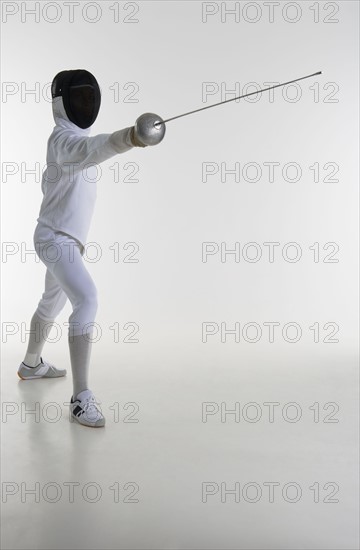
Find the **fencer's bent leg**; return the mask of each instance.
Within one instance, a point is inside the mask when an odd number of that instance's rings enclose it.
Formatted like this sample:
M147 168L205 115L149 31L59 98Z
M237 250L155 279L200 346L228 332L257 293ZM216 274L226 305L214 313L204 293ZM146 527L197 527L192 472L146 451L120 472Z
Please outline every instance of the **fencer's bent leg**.
M89 388L88 377L92 346L93 323L95 319L98 305L97 298L97 291L95 285L92 280L83 263L79 249L74 258L74 273L69 271L65 264L61 263L57 264L54 272L65 288L73 307L73 311L69 318L68 340L73 378L73 399L82 391Z
M97 300L97 291L94 283L83 262L82 255L83 250L78 242L69 236L55 232L51 240L42 243L39 247L39 256L46 265L72 304L73 310L69 318L68 340L73 378L73 394L74 398L81 391L88 388L88 376L92 343L91 336L98 305Z
M73 310L69 318L69 333L73 336L85 334L93 330L93 325L96 315L98 306L97 297L97 289L92 279L83 262L79 248L75 246L74 253L73 262L63 261L58 261L54 264L53 273L59 282L72 304Z

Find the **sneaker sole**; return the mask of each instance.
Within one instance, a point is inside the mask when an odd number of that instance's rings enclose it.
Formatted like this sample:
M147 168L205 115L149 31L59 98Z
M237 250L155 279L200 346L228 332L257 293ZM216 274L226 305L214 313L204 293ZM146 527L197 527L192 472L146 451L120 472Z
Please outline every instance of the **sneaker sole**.
M38 379L42 378L45 379L58 378L66 376L66 373L62 375L52 377L44 376L41 375L37 376L38 375L32 376L22 377L20 373L18 371L17 373L18 375L21 380L25 380Z
M29 380L34 379L45 378L42 376L31 376L25 377L25 378L21 376L19 372L17 372L18 375L20 379L25 380Z

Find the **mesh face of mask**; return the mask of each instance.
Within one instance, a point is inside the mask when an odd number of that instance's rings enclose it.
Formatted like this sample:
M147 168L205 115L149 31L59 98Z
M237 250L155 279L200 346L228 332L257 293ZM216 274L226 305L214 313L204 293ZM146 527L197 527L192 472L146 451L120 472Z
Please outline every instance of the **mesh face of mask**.
M98 83L94 76L88 71L80 69L75 70L63 71L55 75L51 88L52 98L62 96L65 111L70 121L79 127L84 129L89 127L93 124L97 117L99 112L101 101L101 95Z

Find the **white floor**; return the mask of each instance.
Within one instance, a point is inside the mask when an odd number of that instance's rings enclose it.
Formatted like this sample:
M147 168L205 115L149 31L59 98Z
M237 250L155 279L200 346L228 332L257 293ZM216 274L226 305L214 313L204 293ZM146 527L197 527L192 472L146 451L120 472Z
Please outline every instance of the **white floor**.
M231 345L207 345L194 341L186 346L176 334L152 343L108 346L93 344L91 386L107 419L106 427L97 429L88 428L69 422L67 402L72 392L70 362L65 338L55 345L47 343L43 353L44 358L68 369L68 377L55 380L21 381L15 374L24 352L4 346L2 362L2 512L2 547L8 549L300 549L358 549L357 502L358 483L357 470L357 359L337 346L315 345L311 348ZM221 423L221 401L230 410L239 402L240 421L230 414ZM274 423L268 421L269 402L276 402ZM202 421L203 402L214 412ZM269 485L275 482L274 502L269 502ZM297 410L286 403L297 403L298 422L290 422ZM25 411L37 408L39 421ZM262 415L258 422L250 422L256 411ZM316 407L319 412L319 422L313 421ZM72 503L70 497L70 483L74 490ZM37 497L29 492L37 487ZM237 487L239 499L231 491Z

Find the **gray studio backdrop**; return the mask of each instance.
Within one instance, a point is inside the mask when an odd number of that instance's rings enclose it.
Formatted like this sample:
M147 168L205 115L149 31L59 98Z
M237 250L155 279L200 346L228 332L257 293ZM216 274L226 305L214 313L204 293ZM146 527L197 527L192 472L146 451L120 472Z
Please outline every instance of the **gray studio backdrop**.
M98 289L99 305L91 371L92 388L109 404L123 388L129 401L141 401L142 418L156 426L166 422L168 436L157 441L159 456L154 460L153 442L133 450L141 475L143 461L158 465L143 480L143 508L136 507L125 534L116 535L118 512L109 512L111 519L99 543L99 530L89 522L89 535L75 533L66 547L113 548L356 548L356 470L358 294L358 132L359 2L133 2L5 2L2 7L2 313L2 350L3 400L18 400L16 370L25 353L30 320L44 289L45 268L34 253L32 239L42 197L40 182L45 163L46 144L53 127L49 85L58 71L83 67L95 75L102 90L102 106L90 135L108 133L132 125L141 113L154 112L165 118L321 70L317 77L169 122L162 144L117 155L98 167L97 202L84 259ZM237 484L274 482L300 484L304 496L297 502L248 501L225 492ZM71 305L68 301L43 352L48 360L70 366L66 334ZM122 437L117 432L98 443L108 450L98 456L103 472L111 471L111 444ZM278 412L288 403L297 403L282 422L269 423L267 402L278 402ZM4 543L7 548L36 547L5 527ZM248 415L262 414L260 422L243 419L245 403L256 403ZM12 456L5 452L3 478L10 479ZM38 547L60 548L50 535L37 542ZM70 397L71 379L69 374L61 396ZM225 412L240 405L241 421ZM314 482L319 484L320 502L314 499ZM91 515L105 517L100 505Z

